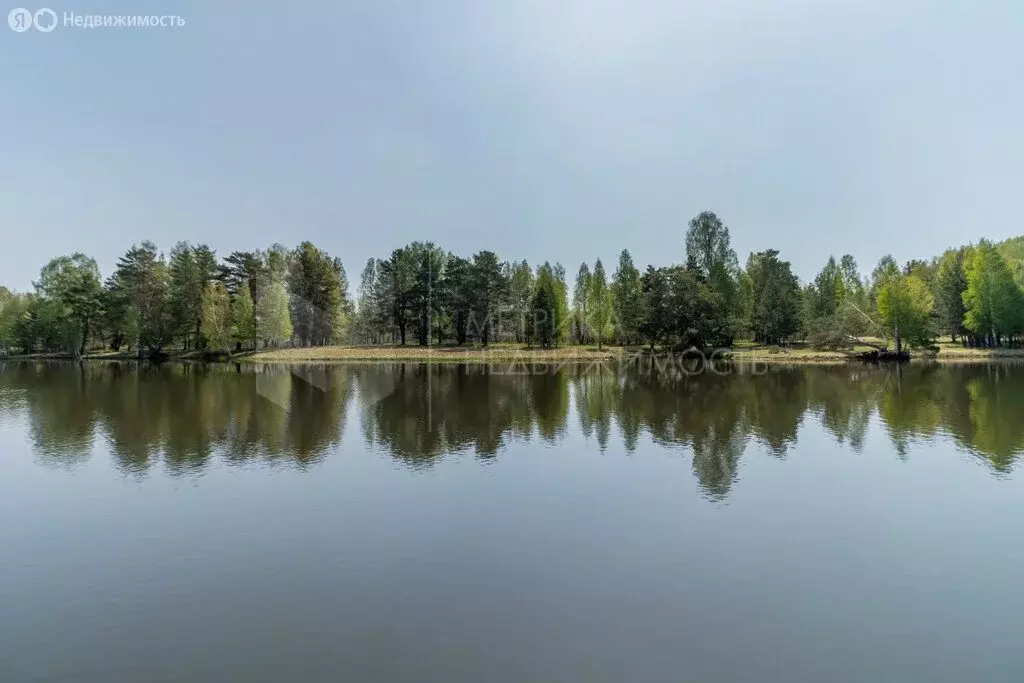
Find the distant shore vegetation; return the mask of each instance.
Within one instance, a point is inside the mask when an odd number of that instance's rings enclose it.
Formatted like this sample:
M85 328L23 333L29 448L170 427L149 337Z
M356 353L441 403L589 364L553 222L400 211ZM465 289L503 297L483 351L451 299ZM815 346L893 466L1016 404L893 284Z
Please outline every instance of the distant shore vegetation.
M377 347L518 345L523 348L550 349L581 346L669 349L736 349L739 356L751 347L788 349L793 345L818 352L844 352L865 344L900 351L906 348L935 351L940 337L964 349L1016 349L1024 339L1024 237L960 246L935 257L900 264L887 255L865 276L851 255L829 256L813 281L802 284L776 249L754 252L742 266L731 244L728 227L713 213L705 210L689 222L680 264L639 269L624 249L612 271L600 260L580 264L571 283L563 264L505 261L489 250L462 257L430 242L414 242L364 264L353 298L341 259L306 241L291 249L277 244L265 250L232 252L223 259L207 246L179 242L166 254L150 241L131 246L105 279L93 258L81 253L57 257L43 266L31 292L14 292L0 286L0 352L4 354L63 353L79 357L100 352L155 356L173 352L207 356L343 345Z

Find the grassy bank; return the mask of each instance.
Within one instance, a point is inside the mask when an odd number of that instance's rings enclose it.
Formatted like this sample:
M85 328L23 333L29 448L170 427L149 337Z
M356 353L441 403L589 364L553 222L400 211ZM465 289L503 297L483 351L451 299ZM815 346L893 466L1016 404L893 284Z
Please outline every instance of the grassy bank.
M255 353L247 357L248 361L284 363L321 362L359 362L392 361L472 363L510 363L514 362L539 363L592 362L596 360L623 360L646 350L637 348L608 347L598 350L596 346L567 346L554 349L544 349L515 345L492 345L485 347L442 347L396 346L378 347L336 346L282 349ZM715 357L739 362L792 363L841 363L849 361L849 354L797 348L783 349L746 345L718 352Z
M620 347L605 347L600 350L595 346L570 346L553 349L532 348L520 345L504 344L492 344L487 347L479 346L441 346L431 347L409 346L404 347L396 346L371 347L357 346L332 346L305 348L290 348L258 352L247 357L248 361L290 363L313 362L363 362L386 361L441 362L465 363L470 362L591 362L597 360L615 360L627 355L628 351Z
M487 347L477 345L455 346L332 346L249 351L232 355L229 360L265 363L303 363L414 362L465 363L562 363L625 360L647 350L642 348L604 347L572 345L553 349L544 349L515 344L492 344ZM852 354L871 350L871 346L857 346L850 352L813 349L798 343L783 347L758 345L748 341L739 341L734 347L716 352L714 358L744 363L793 364L834 364L852 362ZM989 349L967 348L947 341L938 342L939 354L913 353L913 360L948 362L999 362L1017 360L1024 361L1024 349ZM85 354L84 360L128 361L137 359L133 353L102 351ZM204 353L169 350L167 360L200 361L210 360ZM63 353L14 356L10 359L43 360L70 360L73 356Z

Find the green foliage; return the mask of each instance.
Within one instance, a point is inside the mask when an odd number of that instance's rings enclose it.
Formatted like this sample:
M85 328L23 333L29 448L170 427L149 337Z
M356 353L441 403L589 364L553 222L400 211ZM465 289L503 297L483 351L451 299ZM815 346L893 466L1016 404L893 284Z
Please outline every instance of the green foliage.
M472 287L471 292L472 327L477 333L485 347L491 339L498 314L505 303L508 291L508 281L500 261L492 251L482 251L474 255L470 278Z
M414 242L406 248L414 275L408 295L409 315L411 320L415 321L418 341L422 346L428 343L432 324L436 322L440 317L444 301L442 282L446 256L444 252L432 243Z
M119 260L114 274L108 284L108 305L114 314L106 320L111 335L116 339L124 339L137 349L146 348L154 352L160 351L174 337L169 296L169 275L167 266L155 245L150 242L144 242L140 245L134 246Z
M825 266L815 279L808 292L809 297L807 302L811 318L816 319L836 316L845 297L845 281L842 273L834 258L830 256Z
M36 288L41 300L40 325L48 327L42 334L63 341L67 349L79 354L84 353L90 337L102 313L103 295L99 270L95 260L79 253L68 256L64 256L53 259L42 270Z
M575 281L572 302L572 339L577 343L586 343L590 337L588 301L589 299L592 275L588 264L585 262L580 265Z
M933 290L935 302L935 314L937 327L940 332L948 334L954 339L959 335L964 335L967 331L964 325L965 309L963 296L967 288L967 279L965 269L966 250L962 249L950 250L945 252L939 261L933 282Z
M789 339L799 331L803 305L802 294L797 278L792 272L790 263L779 259L777 250L765 250L751 255L747 267L747 273L751 280L753 296L752 317L751 321L755 340L767 344L779 344Z
M6 352L16 348L29 354L35 350L36 332L32 324L33 310L37 305L37 296L30 294L23 294L13 293L3 287L3 295L0 299L0 350Z
M254 301L259 300L265 288L269 285L271 276L266 260L259 252L247 251L234 251L224 259L225 263L219 266L219 277L225 284L231 297L238 297L244 285L249 291L250 298Z
M185 348L201 348L204 342L200 330L201 307L202 299L207 283L220 276L222 272L217 266L215 253L205 245L192 246L186 242L180 242L171 250L168 268L169 274L168 301L171 329L173 336L182 340Z
M413 314L413 308L417 278L417 266L414 254L410 248L401 248L393 251L389 258L381 261L379 271L382 292L391 321L398 330L401 344L405 346L407 329Z
M737 335L742 334L747 326L745 312L749 307L749 301L745 299L737 256L731 245L729 230L713 212L703 211L689 222L686 240L687 267L720 299L721 316L714 326L715 343L729 345Z
M550 264L546 263L539 267L535 281L535 290L533 300L533 315L530 321L530 336L533 343L545 348L551 348L557 345L559 336L558 304L557 299L558 295L556 291L557 285L554 273Z
M982 239L978 245L970 249L966 257L964 268L967 285L962 297L965 309L964 326L988 346L999 346L1003 337L1019 333L1024 325L1024 296L1014 279L1006 261L992 243Z
M685 240L686 245L687 265L709 284L715 276L720 276L731 269L735 270L736 255L731 247L729 230L713 212L704 211L690 221Z
M259 337L269 344L275 346L290 340L293 335L293 327L291 322L288 296L285 284L279 277L274 277L268 283L262 296L256 304L256 315Z
M303 242L296 249L290 258L288 282L291 320L300 342L303 346L329 344L337 341L345 322L347 293L342 289L344 271L340 260L331 256L309 242Z
M474 299L472 265L468 259L449 254L443 282L449 321L452 327L456 342L460 345L465 344L468 338L468 330L471 311Z
M568 298L568 290L565 269L561 263L556 263L552 269L554 300L555 322L555 345L560 344L569 338L569 328L570 320Z
M877 308L881 324L892 331L896 352L902 351L903 340L909 342L911 346L924 347L930 345L933 337L929 323L934 304L930 290L924 281L916 275L907 275L900 271L891 259L883 259L876 271L876 296Z
M369 258L360 276L360 283L357 293L357 304L353 326L353 335L357 343L381 343L380 332L386 317L381 308L383 304L383 297L379 287L378 262L375 258Z
M509 280L509 306L514 328L515 340L521 343L527 340L528 320L532 313L532 303L534 288L534 275L527 261L523 260L512 265Z
M230 352L232 344L232 334L230 296L224 284L219 281L209 281L206 286L201 301L201 332L206 342L207 348L214 352Z
M652 348L657 344L671 347L677 345L702 349L715 340L723 318L721 297L700 280L694 269L677 266L665 268L649 267L641 279L641 289L644 299L643 307L644 317L639 326L638 332Z
M256 349L258 333L254 302L251 295L248 282L241 282L237 288L237 294L231 302L231 319L234 339L239 345L249 344Z
M853 345L851 337L879 332L862 282L854 258L848 254L843 256L838 264L831 255L822 271L804 290L805 326L806 340L813 348L830 350L847 349Z
M612 304L612 293L608 286L606 275L602 262L599 258L595 264L594 270L590 280L587 295L588 322L591 331L598 344L598 349L602 348L603 341L613 333L612 324L613 309Z
M635 342L639 335L639 328L644 316L644 303L640 272L636 267L628 250L623 250L620 255L618 267L614 274L611 289L613 301L614 318L617 323L618 338L622 343L631 344Z
M1024 236L1007 239L996 245L997 250L1006 262L1018 286L1024 287Z
M530 342L552 347L566 342L722 346L751 331L756 341L776 345L801 334L817 348L849 348L852 336L891 334L898 343L927 344L935 332L950 334L971 345L1017 345L1024 336L1024 237L948 251L941 258L912 260L901 266L890 257L883 258L869 280L862 280L853 257L829 258L821 272L802 289L788 264L772 249L753 254L741 270L727 228L715 214L706 210L689 221L686 237L686 265L650 269L641 276L627 249L622 251L610 282L601 262L579 266L571 298L563 265L546 263L533 272L526 261L503 261L493 252L481 251L466 259L428 242L415 242L393 251L387 259L369 259L360 276L357 306L349 298L347 277L341 261L306 241L291 250L276 244L265 250L231 252L221 264L209 246L178 242L167 260L149 241L128 249L104 284L95 262L83 254L58 257L44 267L32 295L14 294L0 286L0 348L28 351L70 350L80 355L93 343L156 353L170 345L183 349L224 348L223 335L209 341L203 331L204 305L221 304L221 286L228 299L229 342L254 347L264 344L406 343L409 332L419 342ZM206 325L220 336L220 326Z

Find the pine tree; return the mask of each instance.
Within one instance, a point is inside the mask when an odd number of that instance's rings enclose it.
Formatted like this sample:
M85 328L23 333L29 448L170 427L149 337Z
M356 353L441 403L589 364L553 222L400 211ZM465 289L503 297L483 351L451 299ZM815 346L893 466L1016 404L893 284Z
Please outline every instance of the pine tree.
M589 320L588 301L592 275L588 264L584 261L578 270L575 282L572 305L572 316L573 328L572 333L573 341L580 344L585 344L589 337Z
M601 260L597 259L590 281L590 285L587 294L587 303L591 330L598 343L598 348L601 349L604 339L608 337L611 332L612 304L611 293L608 286L604 268Z
M511 269L511 275L509 281L509 302L515 328L515 336L518 343L526 343L528 336L528 319L531 314L534 286L534 275L527 261L523 260L513 265Z
M940 330L950 335L955 343L957 336L963 336L967 331L964 327L965 310L963 296L967 288L967 279L964 269L965 253L963 249L951 250L946 251L940 259L933 286L936 309L937 322Z
M625 344L630 344L635 341L639 333L639 328L644 315L640 273L635 266L628 250L623 250L620 255L618 267L613 277L611 288L612 293L614 314L619 340Z

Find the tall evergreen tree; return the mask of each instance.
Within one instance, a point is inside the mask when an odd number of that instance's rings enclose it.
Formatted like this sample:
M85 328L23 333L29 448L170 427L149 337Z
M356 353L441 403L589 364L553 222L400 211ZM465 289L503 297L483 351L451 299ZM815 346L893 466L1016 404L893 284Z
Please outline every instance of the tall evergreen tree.
M641 289L644 299L644 316L639 326L639 333L649 344L653 352L654 345L668 341L672 328L671 294L666 269L649 266L641 279Z
M546 263L539 267L535 281L535 289L533 301L533 314L530 320L530 333L532 342L544 348L551 348L557 345L559 332L558 306L556 289L557 285L554 272L550 264Z
M201 317L201 303L205 285L196 262L194 250L187 242L179 242L170 251L168 302L173 333L182 339L183 347L188 350L193 342L198 346L199 338L194 333L197 323Z
M358 340L364 343L378 343L382 340L381 329L383 321L379 313L380 309L377 259L369 258L362 271L357 296L356 325Z
M469 322L474 298L472 265L468 259L449 254L447 260L443 284L449 320L457 344L462 345L467 342L469 331Z
M330 344L338 338L340 326L344 323L346 296L342 289L342 271L339 260L331 258L327 253L308 242L302 242L292 255L288 280L291 315L295 333L304 346Z
M474 255L472 265L471 278L473 285L472 313L475 327L484 346L488 344L493 334L495 321L506 301L508 292L508 284L501 263L493 252L483 251Z
M639 333L639 327L644 315L640 273L634 264L629 251L624 249L620 254L618 266L614 274L611 289L613 297L613 307L619 341L629 345L635 341Z
M527 261L523 260L512 265L509 281L509 301L514 328L515 338L518 343L523 343L527 341L528 329L528 320L532 311L534 284L534 275Z
M445 253L432 243L415 242L407 247L415 269L415 278L410 295L410 314L416 325L417 337L420 345L428 345L432 330L440 316L444 299L442 283L445 263Z
M224 259L224 263L219 268L219 275L232 297L237 297L243 284L248 287L250 296L253 301L259 300L265 287L269 284L270 273L267 265L261 253L252 251L233 251Z
M575 281L572 304L572 318L573 328L572 332L573 342L584 344L589 340L589 316L588 303L592 276L588 264L585 262L580 265Z
M752 282L753 298L752 325L756 341L766 344L779 344L793 336L800 329L800 315L802 307L802 294L796 276L792 273L790 263L779 259L777 250L768 250L750 255L746 271Z
M590 281L587 297L590 327L600 350L604 341L612 332L612 298L602 262L597 259Z
M555 336L554 341L556 345L567 340L569 336L569 315L568 292L565 267L557 261L552 270L554 290Z
M417 269L414 256L408 248L401 248L393 251L389 258L380 262L379 274L389 316L398 332L401 345L406 345L406 335L411 318L416 286Z
M114 275L110 278L108 299L112 304L112 310L117 311L118 317L109 321L138 350L145 346L152 352L159 352L174 338L168 298L169 279L167 266L154 243L144 242L140 245L134 246L119 260Z
M690 221L686 237L687 266L720 297L724 318L717 334L721 343L731 344L734 337L742 332L745 327L743 291L739 277L740 268L736 254L731 245L729 230L713 212L704 211Z
M951 336L951 340L955 342L958 336L962 338L968 332L964 326L965 310L963 296L967 288L967 279L965 271L965 249L950 249L945 252L939 261L933 285L937 323L940 331Z

